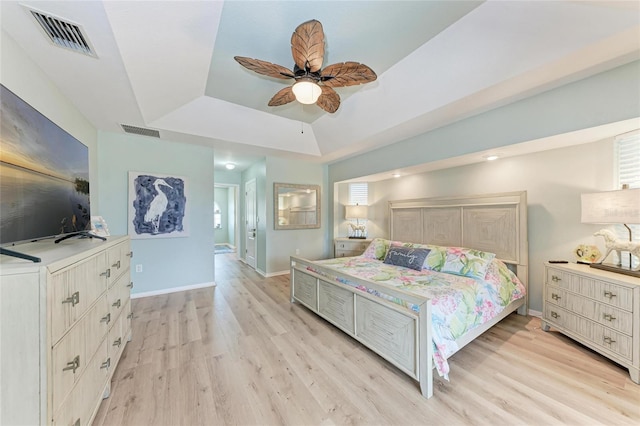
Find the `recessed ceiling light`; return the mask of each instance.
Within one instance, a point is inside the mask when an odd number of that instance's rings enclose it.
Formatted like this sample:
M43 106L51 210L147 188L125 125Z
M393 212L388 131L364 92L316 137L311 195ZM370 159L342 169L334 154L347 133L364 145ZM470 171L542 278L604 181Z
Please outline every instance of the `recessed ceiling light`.
M229 170L233 170L236 166L235 164L231 163L227 163L225 166L225 168Z
M395 173L392 175L394 178L398 178L401 177L401 174L399 173Z
M484 158L488 161L493 161L499 159L499 156L494 154L490 155L489 155L482 157Z

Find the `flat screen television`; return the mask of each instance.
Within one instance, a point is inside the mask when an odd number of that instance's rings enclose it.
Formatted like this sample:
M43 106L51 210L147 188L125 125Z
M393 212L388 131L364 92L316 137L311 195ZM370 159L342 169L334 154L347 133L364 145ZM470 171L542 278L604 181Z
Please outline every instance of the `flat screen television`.
M89 148L69 134L9 90L4 85L0 85L1 114L0 143L0 246L4 249L22 242L51 238L61 238L83 232L91 229L89 186Z

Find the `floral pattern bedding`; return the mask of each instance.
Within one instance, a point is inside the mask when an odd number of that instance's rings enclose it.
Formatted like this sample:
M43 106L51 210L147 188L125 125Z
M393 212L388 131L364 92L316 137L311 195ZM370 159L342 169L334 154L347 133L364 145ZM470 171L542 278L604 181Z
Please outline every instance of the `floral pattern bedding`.
M448 379L449 366L446 359L459 349L455 341L467 332L497 316L509 303L525 296L525 288L515 275L507 267L503 262L495 259L490 262L484 280L425 269L417 270L385 264L382 261L361 256L316 261L315 263L338 271L346 276L350 275L408 291L421 296L430 298L432 305L432 318L434 361L438 373ZM310 265L309 270L401 305L418 312L418 306L358 285L343 277L331 276Z

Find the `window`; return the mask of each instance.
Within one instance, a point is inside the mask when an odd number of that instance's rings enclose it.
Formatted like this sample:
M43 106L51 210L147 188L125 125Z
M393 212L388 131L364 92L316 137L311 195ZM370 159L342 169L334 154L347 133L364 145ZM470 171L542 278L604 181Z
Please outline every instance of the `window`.
M217 202L214 202L214 228L219 229L223 228L222 227L221 220L221 213L220 208Z
M640 129L616 137L614 142L616 166L615 164L617 189L621 189L625 184L630 188L640 188ZM640 242L640 225L636 224L630 224L628 228L631 228L633 241ZM627 229L622 225L616 225L616 232L621 239L628 239L629 233ZM629 256L623 254L621 260L623 265L629 266ZM637 259L633 257L634 261L633 267L637 267L638 263Z
M636 130L616 137L615 142L616 157L617 185L618 189L622 188L622 184L626 184L631 188L640 188L640 130Z
M352 205L360 204L361 205L368 205L368 183L349 183L349 204Z

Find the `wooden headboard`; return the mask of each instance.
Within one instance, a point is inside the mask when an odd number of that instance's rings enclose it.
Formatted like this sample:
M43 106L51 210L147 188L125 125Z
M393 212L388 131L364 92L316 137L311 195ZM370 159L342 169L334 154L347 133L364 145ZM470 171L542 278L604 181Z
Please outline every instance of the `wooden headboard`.
M396 241L411 242L444 246L465 247L495 253L497 258L512 266L517 276L528 290L528 248L527 225L527 206L526 191L505 193L465 196L428 198L393 201L389 201L390 239Z

